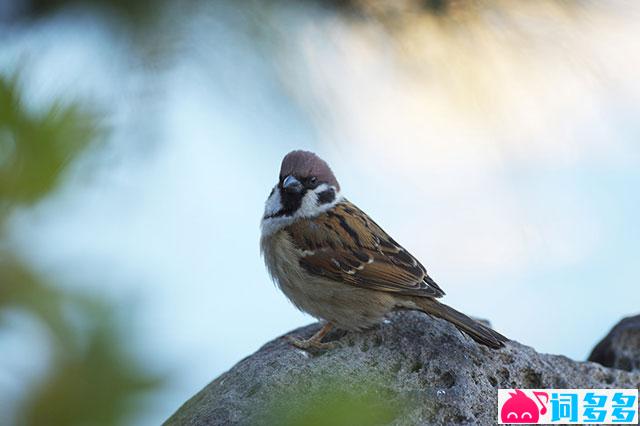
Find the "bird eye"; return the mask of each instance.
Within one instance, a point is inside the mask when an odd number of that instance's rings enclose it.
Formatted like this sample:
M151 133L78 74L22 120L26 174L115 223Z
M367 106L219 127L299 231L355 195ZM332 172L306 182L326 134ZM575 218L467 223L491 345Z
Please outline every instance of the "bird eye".
M315 176L313 176L309 178L309 183L314 184L316 183L317 179Z

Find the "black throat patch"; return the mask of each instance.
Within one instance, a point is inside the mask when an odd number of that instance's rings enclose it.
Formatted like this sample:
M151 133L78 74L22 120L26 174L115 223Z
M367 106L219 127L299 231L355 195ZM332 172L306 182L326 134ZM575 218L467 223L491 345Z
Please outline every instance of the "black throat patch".
M306 188L299 192L289 192L282 188L278 187L277 189L280 193L281 208L277 212L264 218L272 218L277 217L292 216L301 206L303 198L307 192Z

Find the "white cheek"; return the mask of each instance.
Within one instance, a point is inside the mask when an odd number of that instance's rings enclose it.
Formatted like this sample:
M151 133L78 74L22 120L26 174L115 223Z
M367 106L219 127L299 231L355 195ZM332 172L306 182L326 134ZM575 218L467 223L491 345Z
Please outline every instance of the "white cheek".
M318 198L316 193L312 191L308 191L303 197L301 204L298 210L294 214L295 217L309 217L318 214L318 210L317 201Z
M264 217L275 214L282 208L280 192L276 186L274 188L272 193L266 201L265 206Z
M334 202L318 205L318 194L332 187L326 184L322 184L313 191L309 191L303 198L300 208L295 212L294 217L298 218L309 217L314 217L319 215L334 207L338 203L343 200L342 195L336 190Z
M280 216L278 217L268 217L277 213L282 209L281 196L276 184L272 193L267 200L265 204L265 208L262 221L261 219L261 232L263 237L271 235L280 229L291 224L293 221L293 217Z

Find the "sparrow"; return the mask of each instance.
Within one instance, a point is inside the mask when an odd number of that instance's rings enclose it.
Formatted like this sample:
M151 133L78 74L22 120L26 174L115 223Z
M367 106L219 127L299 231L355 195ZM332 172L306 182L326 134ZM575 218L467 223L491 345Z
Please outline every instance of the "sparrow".
M268 271L277 285L296 307L324 322L324 326L307 341L289 337L293 345L304 350L320 350L332 348L332 344L322 342L323 337L334 327L348 331L361 331L380 323L389 312L400 309L417 310L450 322L477 342L492 348L501 348L508 339L503 335L438 301L445 293L429 275L423 265L391 237L365 213L342 195L340 185L327 163L312 152L297 150L286 155L282 162L278 181L267 199L261 223L260 247Z

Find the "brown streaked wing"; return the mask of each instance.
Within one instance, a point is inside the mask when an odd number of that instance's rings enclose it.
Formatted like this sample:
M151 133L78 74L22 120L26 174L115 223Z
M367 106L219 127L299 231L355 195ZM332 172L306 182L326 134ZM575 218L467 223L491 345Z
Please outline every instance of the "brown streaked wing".
M345 200L317 218L301 220L289 226L287 230L296 246L306 253L300 261L301 266L310 273L365 288L416 296L433 297L441 297L445 293L428 275L423 265L395 241L361 210L351 203Z

